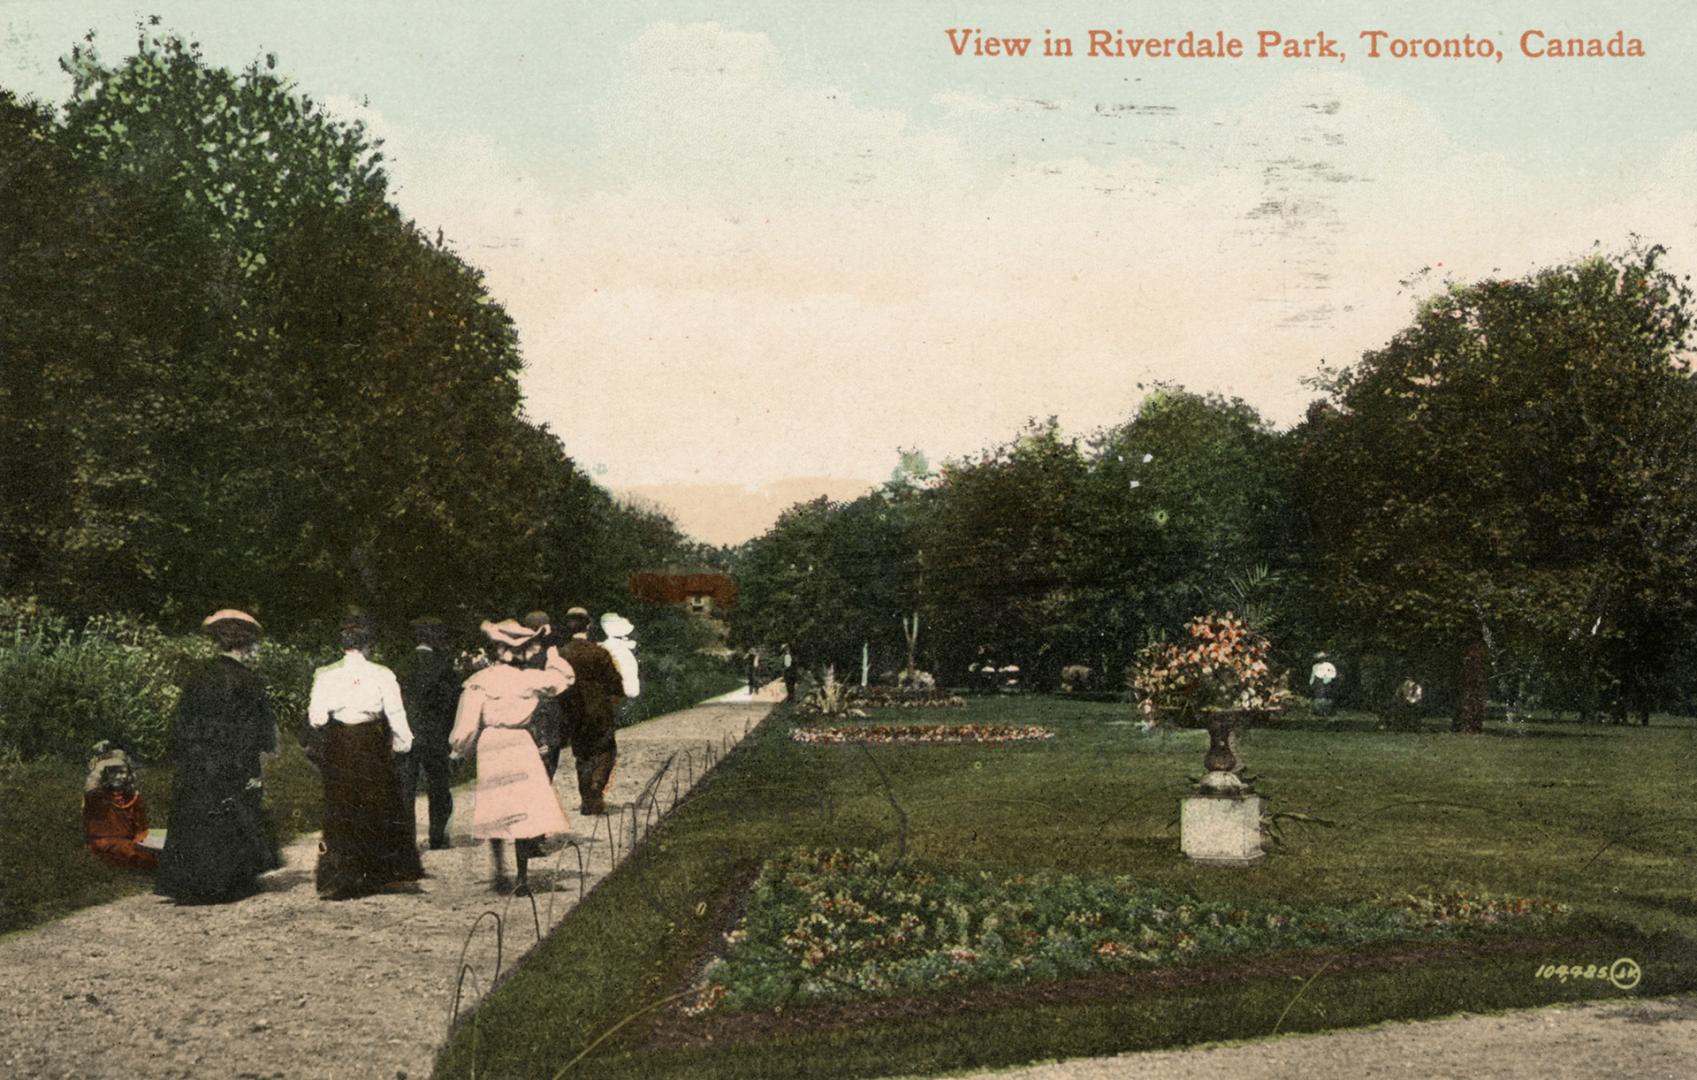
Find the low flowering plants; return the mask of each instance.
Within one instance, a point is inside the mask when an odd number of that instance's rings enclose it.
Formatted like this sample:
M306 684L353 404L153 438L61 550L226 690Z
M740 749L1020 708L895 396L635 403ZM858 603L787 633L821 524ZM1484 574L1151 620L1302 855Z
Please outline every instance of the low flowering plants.
M1185 726L1198 726L1208 713L1277 711L1290 699L1287 675L1273 672L1270 662L1271 647L1266 638L1249 629L1235 613L1210 613L1190 620L1179 643L1155 642L1141 649L1131 675L1138 708L1150 727L1170 720Z
M871 686L854 689L851 697L857 705L869 708L948 708L965 707L966 703L964 697L935 689L914 689Z
M1085 876L1043 871L1025 874L931 870L887 861L873 851L803 850L768 861L754 882L745 914L697 989L689 1014L786 1005L792 1002L889 996L950 986L1033 982L1074 976L1177 967L1190 963L1296 949L1444 940L1522 932L1558 924L1570 914L1565 906L1534 897L1504 897L1475 891L1379 898L1350 904L1292 905L1268 900L1205 900L1150 885L1129 876Z
M1054 731L1037 726L989 725L863 725L865 726L796 728L790 735L794 741L811 744L898 743L998 743L1054 739Z

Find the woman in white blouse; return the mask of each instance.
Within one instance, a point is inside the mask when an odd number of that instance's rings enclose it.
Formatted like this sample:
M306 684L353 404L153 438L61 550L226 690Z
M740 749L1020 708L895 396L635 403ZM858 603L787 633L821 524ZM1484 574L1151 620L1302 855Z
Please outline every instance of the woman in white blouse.
M349 615L340 624L343 659L315 671L309 706L309 724L322 732L321 766L324 794L323 830L316 875L317 890L324 899L348 899L423 878L423 869L417 849L413 808L402 801L392 757L410 751L412 739L397 680L391 670L370 660L369 651L374 638L373 626L365 615Z

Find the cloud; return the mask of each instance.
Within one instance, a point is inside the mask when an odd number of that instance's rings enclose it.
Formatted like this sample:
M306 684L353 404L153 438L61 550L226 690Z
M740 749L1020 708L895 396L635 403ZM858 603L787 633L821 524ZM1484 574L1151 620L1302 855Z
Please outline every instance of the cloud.
M584 180L572 187L519 168L498 145L471 136L441 147L432 171L406 188L462 241L522 327L531 415L550 422L577 458L606 465L615 486L728 482L755 486L797 476L886 476L900 446L921 446L937 461L1012 438L1027 417L1056 414L1077 433L1125 419L1152 378L1243 395L1283 422L1297 418L1308 396L1298 380L1323 361L1348 363L1407 323L1414 299L1398 283L1425 265L1464 277L1521 272L1574 254L1593 238L1621 239L1627 223L1684 214L1676 199L1697 152L1688 140L1617 198L1598 199L1584 178L1539 175L1452 132L1426 102L1383 81L1346 74L1288 77L1203 106L1173 90L1023 99L963 86L940 91L903 113L794 67L766 36L711 24L653 24L624 46L614 78L587 109Z

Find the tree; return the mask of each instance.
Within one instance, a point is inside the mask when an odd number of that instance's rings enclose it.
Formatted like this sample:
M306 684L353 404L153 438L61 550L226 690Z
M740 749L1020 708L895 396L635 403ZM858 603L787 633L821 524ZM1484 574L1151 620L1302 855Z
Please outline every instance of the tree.
M1088 611L1093 662L1119 672L1146 641L1176 632L1199 612L1240 606L1232 583L1252 580L1257 566L1279 565L1283 548L1277 540L1288 507L1275 477L1281 442L1258 412L1242 401L1160 385L1146 397L1133 419L1092 439L1090 470L1081 492L1082 518L1067 575Z
M1057 682L1060 668L1080 654L1087 634L1082 608L1065 572L1079 535L1080 503L1087 463L1075 443L1062 437L1053 419L1032 424L1015 440L972 459L944 464L934 495L935 504L919 531L924 607L939 665L958 676L974 659L980 646L990 650L998 661L1017 663L1029 678L1045 686Z
M1650 248L1543 270L1524 279L1455 286L1425 304L1410 327L1334 379L1327 402L1311 412L1302 460L1305 496L1337 615L1369 642L1445 646L1464 659L1461 730L1480 728L1487 661L1503 672L1581 663L1624 696L1663 669L1674 643L1692 621L1697 550L1697 392L1689 373L1690 292L1658 265L1662 249Z
M207 66L193 43L144 31L132 56L107 65L89 42L66 57L74 91L61 116L0 96L0 469L8 479L0 542L8 589L32 590L74 614L117 609L161 619L233 604L258 608L273 626L320 620L347 602L394 617L430 610L487 613L531 606L561 593L611 606L623 598L626 575L684 543L670 519L619 505L572 465L553 435L522 417L517 331L476 270L390 205L379 145L358 125L339 122L258 61L239 73Z

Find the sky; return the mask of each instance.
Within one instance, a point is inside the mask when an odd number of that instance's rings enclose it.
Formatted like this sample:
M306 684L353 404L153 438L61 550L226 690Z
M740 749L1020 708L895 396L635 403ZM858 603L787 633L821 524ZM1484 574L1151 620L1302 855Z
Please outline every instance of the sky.
M1028 419L1054 416L1073 435L1126 421L1156 380L1245 398L1278 425L1295 422L1314 393L1303 380L1382 345L1444 281L1511 276L1641 238L1669 246L1673 268L1697 268L1697 9L1672 0L1631 3L1351 3L795 2L552 3L0 2L0 86L59 102L69 87L56 61L89 30L108 59L125 55L146 15L199 42L210 62L237 68L271 51L302 92L382 138L397 205L481 269L520 329L528 416L551 426L574 458L609 488L668 507L697 538L724 544L759 534L788 503L820 494L847 498L888 476L904 447L943 462L1013 439ZM1089 30L1121 37L1238 37L1244 59L1087 57ZM1501 60L1369 58L1363 30L1399 37L1490 40ZM1529 59L1519 47L1523 33L1641 40L1643 58ZM1072 57L956 55L968 29L993 37L1071 37ZM1343 57L1255 57L1262 30L1300 41L1323 33Z

